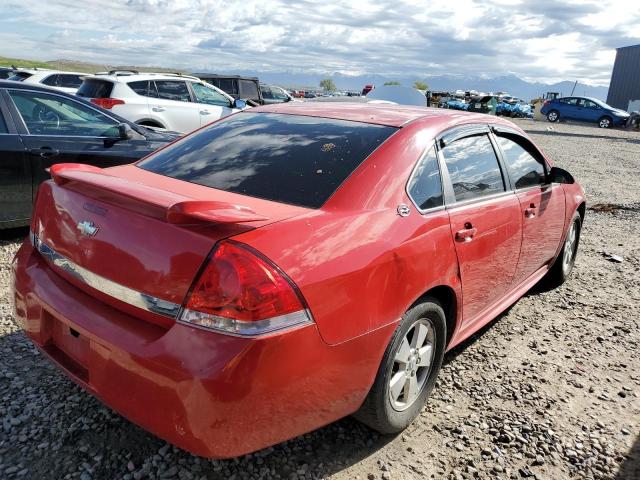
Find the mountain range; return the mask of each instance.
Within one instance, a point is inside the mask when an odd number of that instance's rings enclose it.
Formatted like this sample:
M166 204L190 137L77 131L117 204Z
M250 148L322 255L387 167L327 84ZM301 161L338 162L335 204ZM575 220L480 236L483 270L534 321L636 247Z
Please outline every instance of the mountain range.
M547 92L558 92L563 96L571 95L575 81L565 81L549 84L537 82L529 82L512 74L489 78L485 76L443 75L426 76L421 78L415 77L390 77L376 74L351 76L337 73L332 75L309 74L282 72L264 72L247 71L234 73L245 75L258 76L262 82L280 85L284 87L302 89L317 88L321 79L331 78L339 90L361 91L365 84L381 85L389 81L396 81L405 86L412 86L417 79L426 82L431 90L449 91L462 90L476 90L482 92L507 92L511 95L528 101L541 96ZM593 97L606 101L608 87L594 86L578 83L575 87L574 95L581 96Z

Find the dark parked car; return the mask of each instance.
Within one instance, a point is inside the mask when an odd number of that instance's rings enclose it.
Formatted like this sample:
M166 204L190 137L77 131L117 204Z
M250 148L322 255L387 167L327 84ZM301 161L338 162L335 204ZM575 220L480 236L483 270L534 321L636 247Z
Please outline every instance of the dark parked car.
M157 132L134 124L75 96L44 87L0 80L0 229L28 224L32 209L32 202L40 183L50 177L46 169L56 163L86 163L101 167L106 167L131 163L180 136L173 132Z
M581 97L564 97L545 101L541 109L541 113L546 116L550 122L555 122L561 120L572 120L585 122L596 123L602 128L609 128L613 126L624 126L629 118L629 113L611 106L595 98Z
M293 100L293 98L286 90L281 87L273 85L260 84L260 88L264 104L268 104L283 103L288 102Z
M260 89L259 79L256 77L246 77L234 75L223 75L204 73L194 73L193 75L208 83L217 87L233 97L235 99L243 99L253 106L262 105L264 103Z
M0 67L0 80L6 79L13 75L15 69L10 67Z

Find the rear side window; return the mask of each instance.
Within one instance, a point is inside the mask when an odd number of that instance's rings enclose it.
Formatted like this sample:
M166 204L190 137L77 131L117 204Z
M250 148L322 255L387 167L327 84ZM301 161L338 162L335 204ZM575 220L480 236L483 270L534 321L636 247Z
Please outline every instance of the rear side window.
M455 141L443 149L443 154L453 187L456 201L463 201L487 196L505 191L502 175L494 149L487 135L480 135L463 138Z
M32 74L25 72L16 72L7 79L13 81L18 81L20 82L32 76Z
M184 81L154 81L157 93L157 98L168 100L187 102L190 102L191 100L188 88Z
M302 116L246 112L235 115L215 124L164 149L138 164L143 169L181 180L235 193L311 208L320 208L347 177L380 145L394 132L396 128L356 122Z
M435 148L433 146L420 161L417 166L409 182L407 190L410 196L420 210L438 207L443 205L442 185Z
M245 80L239 80L240 94L240 98L246 99L259 100L260 98L258 91L258 86L256 82Z
M48 86L57 86L58 84L58 76L57 74L53 74L43 79L41 83Z
M129 82L127 85L137 94L143 96L148 96L149 81L135 81L133 82Z
M496 136L497 140L503 153L504 158L511 177L515 184L515 188L518 189L541 185L545 183L545 171L543 163L532 155L522 144L522 141L517 143L515 138L513 139L501 136Z
M79 75L69 74L58 74L58 86L66 88L78 88L83 83Z
M113 89L113 83L107 81L92 79L85 79L82 83L76 94L81 97L90 98L109 98Z

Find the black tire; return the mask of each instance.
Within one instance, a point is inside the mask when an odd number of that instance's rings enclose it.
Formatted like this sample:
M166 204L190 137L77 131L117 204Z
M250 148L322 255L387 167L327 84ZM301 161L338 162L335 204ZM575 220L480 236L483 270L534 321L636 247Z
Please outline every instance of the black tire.
M563 241L563 246L553 265L545 277L545 283L550 287L556 287L561 285L567 280L574 268L576 256L577 256L582 224L582 219L579 213L576 211L568 228ZM576 230L576 235L575 240L572 245L572 252L568 256L569 262L566 261L565 255L568 245L569 235L573 226Z
M446 345L446 318L443 308L437 300L427 297L420 303L415 305L404 314L386 350L373 385L363 404L353 416L358 420L383 434L394 434L403 430L420 414L425 402L435 385L438 373L441 367ZM425 321L431 324L434 333L433 350L433 356L423 384L417 398L404 409L400 411L394 408L390 395L390 383L395 363L394 359L407 333L419 323Z
M598 121L598 126L601 128L609 128L613 125L613 121L611 117L607 116L602 116Z
M560 117L560 115L558 111L556 110L552 110L547 113L547 118L549 122L555 122L559 121Z

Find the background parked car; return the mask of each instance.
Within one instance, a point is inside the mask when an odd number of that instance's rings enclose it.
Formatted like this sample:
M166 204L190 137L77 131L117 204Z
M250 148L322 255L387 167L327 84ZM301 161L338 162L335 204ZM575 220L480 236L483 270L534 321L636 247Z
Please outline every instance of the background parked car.
M204 73L197 73L193 75L208 83L213 85L226 93L236 99L242 99L248 102L251 107L264 104L260 88L259 79L256 77L249 77L233 75L224 75Z
M602 128L609 128L612 126L624 126L629 118L629 113L619 109L614 108L598 99L586 97L564 97L545 101L541 109L541 113L546 116L550 122L555 122L561 120L572 120L585 122L596 123Z
M244 101L235 99L221 90L194 77L176 74L142 73L135 71L111 71L104 74L85 76L77 94L106 109L112 110L123 117L140 125L166 129L186 133L247 107Z
M80 79L87 73L59 71L44 69L16 69L8 79L9 80L22 82L26 84L35 84L47 86L68 93L75 93L83 81Z
M2 79L6 79L8 78L14 73L15 69L11 67L0 67L0 80Z
M159 133L136 125L75 96L38 86L0 80L0 229L28 224L31 213L32 201L39 184L50 177L45 168L60 162L84 163L105 167L133 162L171 141L178 138L178 134L173 132Z
M260 89L264 104L285 103L293 100L293 98L286 90L281 87L273 85L260 84Z

